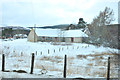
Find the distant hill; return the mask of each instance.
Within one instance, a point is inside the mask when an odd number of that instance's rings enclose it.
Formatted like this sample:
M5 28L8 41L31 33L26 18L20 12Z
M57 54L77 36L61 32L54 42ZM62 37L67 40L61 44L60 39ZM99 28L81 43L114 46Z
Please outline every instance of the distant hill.
M64 29L70 25L71 24L62 24L58 25L49 26L37 27L26 27L29 28L41 28L46 29L46 28L59 29ZM76 26L78 25L76 24L72 24ZM89 25L88 23L87 26Z
M66 27L70 25L68 24L62 24L60 25L49 26L39 27L27 27L30 28L44 28L44 29L48 28L59 29L66 28Z

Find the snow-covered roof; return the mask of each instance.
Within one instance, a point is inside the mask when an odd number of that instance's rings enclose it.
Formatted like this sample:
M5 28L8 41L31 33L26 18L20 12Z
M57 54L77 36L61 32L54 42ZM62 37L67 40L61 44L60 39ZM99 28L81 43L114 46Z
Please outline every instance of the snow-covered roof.
M89 36L80 30L67 30L67 32L66 30L64 34L65 36L66 37L87 37Z
M39 36L44 36L57 37L60 30L58 29L35 29L36 34Z
M88 35L83 32L79 29L75 30L67 30L53 29L35 29L36 34L39 36L43 36L56 37L88 37Z
M16 34L13 36L23 36L27 37L27 35L25 34Z

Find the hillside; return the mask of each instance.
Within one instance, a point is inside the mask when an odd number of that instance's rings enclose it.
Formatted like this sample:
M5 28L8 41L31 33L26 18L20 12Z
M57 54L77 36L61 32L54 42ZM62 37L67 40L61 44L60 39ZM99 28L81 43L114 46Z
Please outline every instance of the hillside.
M63 24L59 25L48 26L36 27L27 27L30 28L45 28L43 29L49 28L58 29L63 28L67 28L65 27L69 26L69 24Z

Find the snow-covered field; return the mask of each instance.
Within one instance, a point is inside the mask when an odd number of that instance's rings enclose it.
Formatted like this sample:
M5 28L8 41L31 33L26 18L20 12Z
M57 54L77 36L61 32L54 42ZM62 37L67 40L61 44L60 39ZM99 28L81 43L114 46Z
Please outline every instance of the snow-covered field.
M7 78L63 78L64 58L65 53L67 56L67 78L74 78L78 77L87 78L105 78L107 75L107 60L109 56L113 56L117 54L118 50L116 49L112 49L107 47L97 46L87 44L83 43L61 43L43 42L38 42L32 43L34 42L28 42L27 39L15 39L17 40L10 41L6 41L0 40L0 64L1 65L2 61L2 55L1 53L4 53L6 58L5 70L9 70L11 72L0 72L0 77ZM35 53L35 61L33 74L28 74L30 73L31 59L32 55L30 54ZM13 72L13 70L23 70L27 72L28 73L21 73ZM116 74L115 70L112 70L112 73L111 77L117 77L117 72ZM1 68L1 67L0 65L0 70ZM112 64L111 67L112 69Z

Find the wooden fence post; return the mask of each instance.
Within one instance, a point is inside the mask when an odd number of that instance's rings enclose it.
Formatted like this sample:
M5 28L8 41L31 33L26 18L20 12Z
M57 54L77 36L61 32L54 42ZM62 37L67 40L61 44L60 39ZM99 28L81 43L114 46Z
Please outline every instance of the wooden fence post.
M36 50L36 54L37 56L37 52Z
M59 51L60 53L60 49L59 47Z
M23 53L21 51L21 56L23 56Z
M108 63L107 74L107 80L110 80L110 57L108 57Z
M6 55L2 54L2 71L5 71L5 56Z
M48 50L48 55L49 53L49 48Z
M30 74L33 74L34 62L34 53L32 53L32 57L31 64L31 70Z
M67 62L67 55L65 55L64 64L64 70L63 77L66 78L66 70L67 66L66 68Z
M41 54L42 56L42 52L41 50Z
M64 48L62 46L62 52Z
M54 48L54 52L55 54L55 50Z
M67 48L68 50L68 45Z

